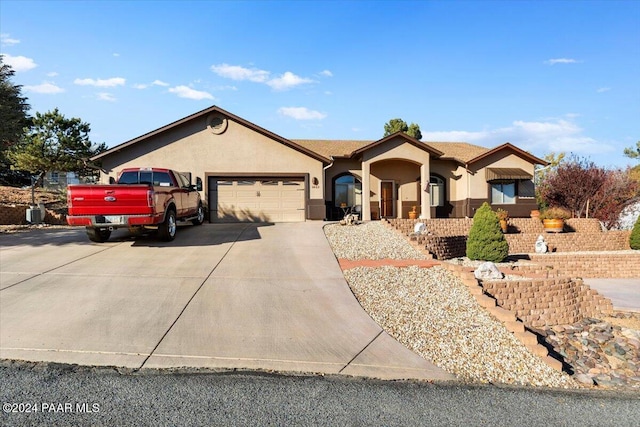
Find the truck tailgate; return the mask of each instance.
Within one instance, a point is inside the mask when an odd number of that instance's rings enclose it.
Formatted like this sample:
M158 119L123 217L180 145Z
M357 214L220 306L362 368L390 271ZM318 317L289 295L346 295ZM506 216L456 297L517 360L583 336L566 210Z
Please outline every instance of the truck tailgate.
M88 215L129 215L152 214L154 210L150 204L149 193L154 189L147 185L139 185L72 185L68 187L68 193L67 197L69 206L69 215L79 216Z

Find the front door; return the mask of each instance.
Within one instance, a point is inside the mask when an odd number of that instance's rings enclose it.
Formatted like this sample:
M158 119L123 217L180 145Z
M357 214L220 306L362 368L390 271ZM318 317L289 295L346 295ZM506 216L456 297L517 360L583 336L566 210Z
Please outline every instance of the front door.
M394 185L393 181L381 181L381 203L380 210L382 218L395 217L394 210Z

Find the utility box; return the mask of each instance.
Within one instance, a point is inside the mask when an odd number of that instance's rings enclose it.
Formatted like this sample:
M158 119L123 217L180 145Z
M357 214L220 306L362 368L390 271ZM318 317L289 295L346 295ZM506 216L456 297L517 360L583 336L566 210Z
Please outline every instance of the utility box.
M41 223L42 219L42 213L40 209L33 207L31 207L26 210L26 221L31 224L37 224Z

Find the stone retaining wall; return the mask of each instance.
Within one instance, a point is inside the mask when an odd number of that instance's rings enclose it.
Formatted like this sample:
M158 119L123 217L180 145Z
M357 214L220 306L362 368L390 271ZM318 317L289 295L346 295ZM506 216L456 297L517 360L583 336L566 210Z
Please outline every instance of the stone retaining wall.
M556 252L600 251L611 251L626 250L630 249L629 242L630 230L622 230L624 231L552 233L539 233L533 234L529 233L509 234L504 234L509 246L509 254L525 254L535 252L535 242L539 235L543 235L551 251Z
M26 212L29 206L0 206L0 225L23 225L27 224L26 217ZM46 209L45 217L43 218L43 222L47 224L58 225L62 225L66 224L66 215L62 213L50 209Z
M533 254L529 255L530 260L537 264L552 267L557 275L586 278L640 278L640 251L635 252L624 253L580 254Z
M562 278L542 279L529 279L523 278L522 280L484 281L482 286L486 293L495 298L498 305L513 312L527 327L538 328L561 324L571 324L579 321L586 317L598 317L604 314L609 314L614 310L611 301L583 283L581 279Z
M510 218L509 232L504 235L509 245L509 254L522 254L533 253L535 242L539 235L543 235L551 250L555 252L600 251L630 250L629 243L630 230L618 231L603 231L597 219L569 219L564 229L569 232L561 233L545 233L540 220L528 218ZM472 219L468 218L458 219L425 219L421 220L393 219L389 221L391 225L406 236L412 235L416 222L423 222L426 226L428 235L415 236L411 238L425 245L427 250L438 259L446 259L466 256L466 239L472 224Z

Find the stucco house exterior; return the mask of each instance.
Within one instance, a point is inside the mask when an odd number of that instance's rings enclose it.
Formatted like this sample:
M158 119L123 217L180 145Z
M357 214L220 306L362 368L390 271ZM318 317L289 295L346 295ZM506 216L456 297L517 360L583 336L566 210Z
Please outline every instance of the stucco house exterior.
M188 173L194 183L200 186L208 210L210 222L249 221L283 222L342 218L347 207L356 209L364 220L384 218L406 218L414 206L422 218L470 217L483 202L488 201L494 209L500 207L506 209L512 217L527 216L536 207L533 178L536 165L547 165L544 161L509 143L491 149L461 142L423 142L400 132L375 141L331 140L298 140L284 138L215 106L208 108L114 147L93 158L102 164L101 182L106 183L125 167L164 167Z

